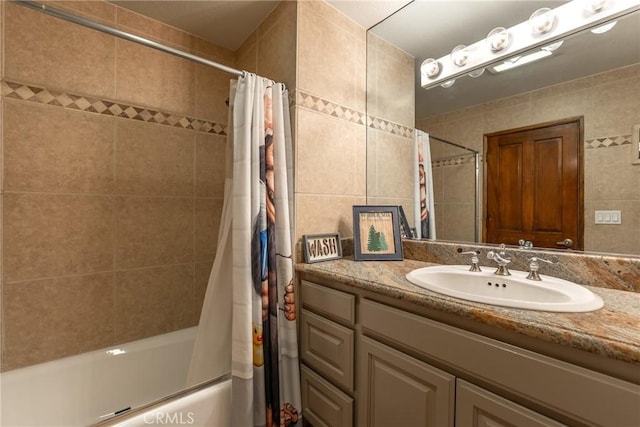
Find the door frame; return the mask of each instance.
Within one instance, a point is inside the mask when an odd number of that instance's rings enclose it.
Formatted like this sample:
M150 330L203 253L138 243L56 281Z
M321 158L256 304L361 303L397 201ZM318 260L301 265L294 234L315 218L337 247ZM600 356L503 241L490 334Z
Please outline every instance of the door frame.
M578 125L578 151L577 155L578 169L578 207L579 211L578 220L578 239L573 248L568 249L584 251L584 225L585 227L584 197L584 116L574 116L568 118L529 125L495 132L487 133L483 135L483 187L482 194L483 198L482 203L482 242L487 242L487 193L488 189L487 182L488 178L487 174L486 157L488 146L488 139L491 137L501 136L518 132L534 130L547 127L574 123Z

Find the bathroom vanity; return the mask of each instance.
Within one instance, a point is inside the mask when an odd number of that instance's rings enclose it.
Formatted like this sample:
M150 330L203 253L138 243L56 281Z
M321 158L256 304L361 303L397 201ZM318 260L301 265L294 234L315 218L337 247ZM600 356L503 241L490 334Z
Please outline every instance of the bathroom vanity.
M590 287L606 304L601 310L584 313L556 313L506 308L464 301L426 290L412 284L404 277L409 271L434 264L414 260L357 262L347 258L322 263L297 265L299 298L302 392L304 417L312 426L509 426L603 425L619 427L640 425L640 293Z

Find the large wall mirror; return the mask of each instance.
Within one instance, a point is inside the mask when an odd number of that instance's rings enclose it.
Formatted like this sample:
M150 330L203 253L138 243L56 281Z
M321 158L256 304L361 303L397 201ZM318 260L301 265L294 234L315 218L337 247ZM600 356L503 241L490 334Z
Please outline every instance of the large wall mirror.
M534 11L544 7L555 8L566 1L414 1L368 31L367 108L370 121L367 133L367 204L401 204L406 212L414 212L414 161L413 128L429 132L437 241L483 242L486 213L485 151L487 135L576 118L581 128L580 140L581 194L581 249L591 252L640 255L640 172L637 130L640 123L640 10L616 18L616 24L606 32L592 32L590 28L568 37L549 57L499 73L488 69L478 77L460 76L451 87L437 87L426 90L420 86L420 65L426 58L446 56L457 45L469 45L483 39L495 27L510 27L527 20ZM480 153L479 166L475 165L473 153L455 146L460 145ZM414 217L408 213L409 224L415 226Z

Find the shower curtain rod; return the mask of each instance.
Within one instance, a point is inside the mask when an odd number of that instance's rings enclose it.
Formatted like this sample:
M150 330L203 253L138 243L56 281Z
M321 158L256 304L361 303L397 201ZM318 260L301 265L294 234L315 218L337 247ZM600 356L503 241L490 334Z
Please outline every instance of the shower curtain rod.
M444 143L449 144L454 146L471 152L475 154L479 153L479 151L475 150L459 144L440 138L429 134L429 138L432 138Z
M18 4L47 14L62 19L93 29L130 41L134 42L186 59L215 68L222 71L239 76L244 76L245 72L203 58L144 38L77 16L61 10L49 7L49 6L32 1L24 0L11 0Z

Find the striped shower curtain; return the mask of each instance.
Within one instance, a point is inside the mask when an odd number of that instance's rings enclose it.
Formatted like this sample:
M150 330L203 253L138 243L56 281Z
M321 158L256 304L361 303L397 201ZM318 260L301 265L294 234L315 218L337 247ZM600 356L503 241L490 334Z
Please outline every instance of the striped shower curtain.
M288 95L283 85L248 73L238 79L233 106L233 126L234 148L232 202L232 321L231 330L232 426L301 426L301 405L292 255L292 224L290 218L292 207L291 167L292 161Z

